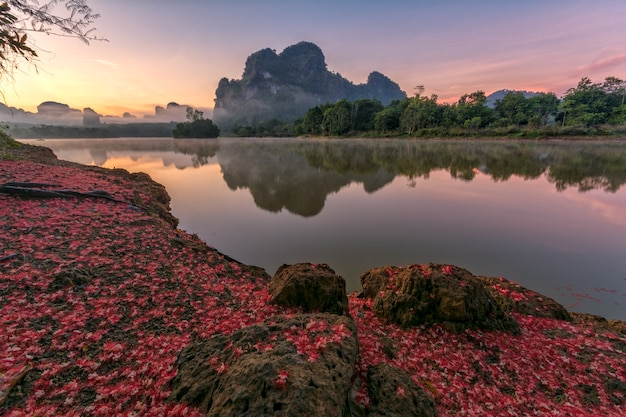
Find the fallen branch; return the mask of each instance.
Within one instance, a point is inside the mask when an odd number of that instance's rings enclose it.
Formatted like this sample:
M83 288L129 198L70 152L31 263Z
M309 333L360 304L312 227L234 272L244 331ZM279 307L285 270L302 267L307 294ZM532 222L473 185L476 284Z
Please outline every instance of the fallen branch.
M3 262L19 257L20 255L19 253L16 253L2 257L0 257L0 263Z
M101 190L95 190L86 192L82 192L64 189L58 190L45 190L40 188L48 188L58 186L53 184L20 182L11 182L0 185L0 194L16 195L25 197L46 198L70 198L74 197L83 198L100 198L119 203L127 204L135 208L148 212L146 208L137 205L123 200L116 199L108 192Z
M13 379L9 384L5 392L0 392L0 407L4 403L8 396L11 390L25 377L27 373L33 369L33 365L29 361L24 367Z
M33 188L19 187L5 184L5 185L0 186L0 193L12 195L19 195L28 197L49 198L70 198L71 196L63 193L47 190L42 190L37 188Z
M37 188L46 188L59 187L59 185L57 184L42 183L30 182L9 182L4 184L4 186L20 187Z

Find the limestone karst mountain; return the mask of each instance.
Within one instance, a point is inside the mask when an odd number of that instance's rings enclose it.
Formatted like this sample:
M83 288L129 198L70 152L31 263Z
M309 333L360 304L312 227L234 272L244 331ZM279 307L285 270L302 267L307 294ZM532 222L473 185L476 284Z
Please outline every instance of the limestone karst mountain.
M214 118L220 126L231 126L235 124L252 125L275 118L285 121L291 121L305 114L309 108L326 103L333 103L339 100L376 99L387 105L393 100L406 98L406 93L394 82L384 75L375 71L370 73L366 84L355 84L338 74L328 70L322 50L316 45L310 42L301 42L286 48L279 54L268 48L255 52L247 58L242 78L238 80L221 79L216 92Z

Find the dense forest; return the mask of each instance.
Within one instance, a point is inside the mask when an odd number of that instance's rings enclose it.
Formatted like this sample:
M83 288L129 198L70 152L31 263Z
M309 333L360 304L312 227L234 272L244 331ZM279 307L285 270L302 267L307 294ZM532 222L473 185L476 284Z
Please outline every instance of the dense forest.
M223 130L226 136L245 137L292 137L296 136L441 138L450 137L499 137L522 138L588 136L605 136L624 137L626 133L626 82L616 77L608 77L601 83L595 83L585 77L559 99L554 93L529 93L518 91L509 91L491 104L483 91L462 95L456 103L439 103L437 95L424 95L424 86L417 86L413 97L393 100L386 106L376 99L341 100L312 107L301 117L290 123L276 118L250 125L236 125L221 130L212 120L203 118L203 113L188 107L188 121L184 123L148 123L106 124L95 126L63 126L33 125L14 123L3 126L8 133L17 138L89 138L122 137L218 137Z
M495 136L524 137L607 135L623 135L626 131L626 82L616 77L608 77L601 83L594 83L586 76L573 88L569 88L560 100L554 93L541 93L528 97L522 92L510 91L492 107L488 105L485 93L481 91L463 95L454 104L438 103L438 95L425 96L423 86L418 86L413 97L402 100L395 100L386 106L374 99L363 99L352 101L343 100L311 107L304 116L291 123L275 119L252 126L232 126L229 135L242 137L261 136L324 136L433 137Z
M168 123L138 123L116 124L103 124L96 126L73 126L51 125L37 125L22 123L6 123L2 128L13 137L26 139L53 138L103 138L126 137L171 137L176 126L175 122Z

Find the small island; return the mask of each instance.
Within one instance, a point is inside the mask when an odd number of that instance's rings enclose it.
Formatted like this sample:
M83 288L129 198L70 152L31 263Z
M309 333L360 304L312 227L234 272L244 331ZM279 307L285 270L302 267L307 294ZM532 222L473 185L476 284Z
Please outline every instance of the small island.
M217 138L220 134L220 129L214 124L212 120L204 118L202 111L188 107L187 110L187 122L178 123L173 131L173 138Z

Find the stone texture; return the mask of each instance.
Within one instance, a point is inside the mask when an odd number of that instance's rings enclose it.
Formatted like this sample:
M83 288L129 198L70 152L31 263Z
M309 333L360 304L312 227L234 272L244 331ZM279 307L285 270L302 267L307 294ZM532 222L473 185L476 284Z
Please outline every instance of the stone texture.
M349 315L349 311L345 280L334 272L327 264L298 263L293 265L283 265L279 268L270 282L269 290L272 297L271 302L290 307L300 307L306 312L325 312L342 315Z
M362 289L359 296L367 298L375 298L379 291L385 289L391 275L393 275L398 268L392 267L383 267L381 268L374 268L367 271L361 275L360 280Z
M192 343L181 352L176 363L178 374L171 382L170 401L181 401L198 407L208 416L347 416L350 408L350 391L355 378L354 371L358 353L358 343L355 324L351 318L332 314L304 314L291 317L277 316L260 324L241 329L229 336L219 335Z
M370 410L366 417L436 417L437 413L433 399L411 379L410 375L399 368L384 363L368 367L367 379L368 383L368 390L370 398Z
M514 312L544 318L549 318L570 321L572 320L570 314L563 305L550 298L528 289L518 284L500 277L492 277L478 276L478 278L484 282L487 289L504 311L509 312Z
M519 332L519 325L513 318L505 313L487 289L482 281L466 270L455 266L434 264L416 265L404 268L383 268L368 271L360 277L368 295L375 294L373 309L377 316L405 327L431 323L439 323L450 330L461 330L467 328L478 328Z
M603 317L591 314L571 312L570 316L573 322L581 325L593 327L595 331L599 333L608 332L626 335L626 322L618 320L608 320Z

